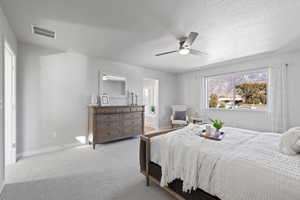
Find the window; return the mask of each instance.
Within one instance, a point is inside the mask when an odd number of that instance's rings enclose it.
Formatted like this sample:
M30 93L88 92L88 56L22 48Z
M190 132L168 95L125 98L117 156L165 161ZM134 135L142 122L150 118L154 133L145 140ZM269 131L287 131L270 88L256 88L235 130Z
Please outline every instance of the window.
M239 109L262 110L267 110L267 101L268 97L267 93L268 85L268 70L260 70L262 71L234 73L232 74L214 76L206 77L207 89L206 93L207 95L207 108L230 109Z

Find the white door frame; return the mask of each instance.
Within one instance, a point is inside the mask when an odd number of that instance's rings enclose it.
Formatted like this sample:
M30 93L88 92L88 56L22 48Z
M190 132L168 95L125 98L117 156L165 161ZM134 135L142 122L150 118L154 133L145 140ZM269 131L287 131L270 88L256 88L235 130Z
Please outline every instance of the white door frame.
M154 119L153 117L154 121L154 125L155 124L154 128L157 130L159 130L160 125L159 124L159 109L160 105L159 98L159 81L160 83L159 79L149 78L144 78L143 81L146 80L150 80L155 81L155 85L153 93L154 97L154 105L156 105L156 113ZM143 85L143 94L144 92L144 88L145 90L144 83ZM145 110L145 117L147 117L146 114L147 113ZM143 96L143 104L144 102L144 95Z
M7 41L5 39L4 46L4 122L5 154L5 165L12 164L16 162L16 55L12 49Z

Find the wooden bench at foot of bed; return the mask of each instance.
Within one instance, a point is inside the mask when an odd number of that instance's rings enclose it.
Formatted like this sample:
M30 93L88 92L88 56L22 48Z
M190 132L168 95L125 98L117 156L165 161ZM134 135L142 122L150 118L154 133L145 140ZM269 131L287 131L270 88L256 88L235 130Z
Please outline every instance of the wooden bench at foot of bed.
M151 182L160 185L161 173L161 167L157 164L153 162L151 162L151 146L150 144L151 138L160 135L168 133L177 129L170 129L168 130L152 133L153 134L144 135L140 137L140 169L141 173L145 175L146 179L146 185L149 186ZM176 179L166 187L161 187L175 198L175 199L180 200L220 200L220 199L216 197L211 195L200 189L198 189L190 193L183 192L182 189L182 181L178 179Z

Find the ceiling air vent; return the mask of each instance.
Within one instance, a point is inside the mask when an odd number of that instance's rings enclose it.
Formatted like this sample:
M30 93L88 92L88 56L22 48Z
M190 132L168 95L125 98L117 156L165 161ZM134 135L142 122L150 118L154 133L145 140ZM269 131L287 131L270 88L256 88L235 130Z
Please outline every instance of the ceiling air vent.
M51 38L55 38L56 36L55 32L53 31L38 27L33 25L32 28L33 34L35 34Z

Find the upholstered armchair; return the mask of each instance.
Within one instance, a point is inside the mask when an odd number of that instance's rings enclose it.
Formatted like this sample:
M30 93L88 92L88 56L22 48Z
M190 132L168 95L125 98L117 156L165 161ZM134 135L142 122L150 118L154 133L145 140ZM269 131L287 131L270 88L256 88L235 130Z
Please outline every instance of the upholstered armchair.
M174 127L178 127L187 125L188 123L187 106L185 105L173 105L172 107L171 105L172 111L171 120L171 124L172 128Z

